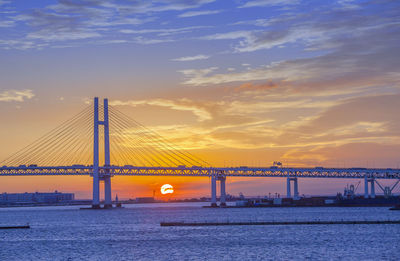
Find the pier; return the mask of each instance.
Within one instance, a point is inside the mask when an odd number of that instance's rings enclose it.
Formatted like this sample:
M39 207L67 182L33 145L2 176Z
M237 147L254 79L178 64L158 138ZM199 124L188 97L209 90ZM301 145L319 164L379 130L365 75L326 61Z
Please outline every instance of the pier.
M341 224L348 225L379 224L400 224L400 220L386 220L384 221L265 221L257 222L259 221L253 222L192 222L188 223L184 222L161 222L159 226L166 227L180 227L189 226L193 227L206 226L243 226L262 225L266 226L287 225L337 225Z
M0 230L5 229L29 229L30 227L30 226L28 223L27 225L17 226L0 226Z

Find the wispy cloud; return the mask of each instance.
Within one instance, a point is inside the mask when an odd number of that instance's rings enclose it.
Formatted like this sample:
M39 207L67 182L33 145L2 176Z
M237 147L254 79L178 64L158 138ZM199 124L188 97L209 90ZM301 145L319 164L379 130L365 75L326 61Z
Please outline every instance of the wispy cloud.
M103 5L108 7L117 9L120 13L149 13L154 12L175 11L179 11L201 7L201 6L217 1L215 0L193 0L189 1L175 0L164 1L166 0L156 0L154 1L139 1L131 2L127 5L121 4L116 3L116 1L110 1L110 3L106 1Z
M115 106L133 106L148 105L166 107L170 108L174 110L189 111L193 112L197 116L198 116L200 121L211 119L211 115L207 110L205 105L200 103L196 103L190 100L186 99L173 100L163 99L151 99L149 100L139 100L127 101L115 100L110 103L110 105Z
M4 49L10 49L25 50L32 49L34 48L39 49L43 47L47 46L47 44L38 44L32 41L28 40L0 40L0 47L2 47Z
M353 9L327 11L321 14L311 12L305 15L295 15L289 21L285 16L281 20L277 19L272 23L288 28L279 30L273 29L246 31L235 31L205 36L203 39L215 40L236 39L241 41L233 48L238 52L247 52L266 49L287 44L296 44L305 48L308 52L308 58L294 58L274 62L254 68L228 73L216 73L216 71L198 69L190 70L181 70L185 77L184 84L196 86L265 80L283 82L285 87L291 86L303 90L318 90L330 88L345 88L368 87L374 85L397 87L396 83L399 79L396 73L400 68L396 58L392 54L400 41L399 32L400 28L396 13L390 7L382 9L382 15L378 16L366 13L365 10ZM340 23L336 23L338 16L342 18ZM304 22L305 17L311 19ZM315 50L320 52L312 54Z
M86 39L90 38L101 37L101 34L96 32L90 31L66 31L60 30L56 31L42 30L33 33L29 33L27 36L28 39L39 39L45 41L56 41L77 40Z
M209 15L221 13L221 10L206 10L202 11L191 11L183 13L177 16L182 18L191 17L206 15Z
M0 0L0 6L7 4L8 4L12 1L3 0Z
M208 59L210 56L199 54L201 55L189 56L181 57L173 59L172 60L172 61L176 61L183 62L188 61L203 60Z
M84 45L92 42L83 40L97 38L104 43L108 42L112 43L115 37L115 30L125 33L137 33L132 27L153 21L158 18L154 15L156 13L170 11L181 11L193 8L198 8L206 4L214 2L216 0L196 0L187 2L178 0L166 1L160 0L145 2L131 2L128 4L116 0L106 1L69 1L57 0L55 4L46 4L31 9L19 10L7 20L0 21L0 28L16 26L21 26L20 35L10 34L10 38L2 37L4 48L11 49L16 47L13 41L33 41L32 48L39 48L46 42L51 46L60 46L59 42L64 42L63 46L71 46L70 41L79 42ZM198 27L193 25L193 28L184 28L173 30L164 30L157 29L160 36L190 32ZM145 44L161 42L161 40L144 40L139 38L134 41ZM9 4L9 1L0 1L1 5ZM163 39L162 42L170 42L170 39ZM6 43L11 43L7 46L6 47Z
M160 36L166 36L170 35L188 33L193 32L193 30L208 28L212 27L210 26L190 26L190 27L170 28L166 28L146 29L136 29L138 30L130 29L121 29L120 32L124 34L156 34Z
M11 20L7 20L9 21L0 21L0 28L2 27L6 28L4 27L11 27L15 26L15 22Z
M253 1L248 1L243 5L240 7L245 8L253 7L268 6L278 6L295 5L300 3L300 1L298 0L251 0Z
M246 39L251 37L251 33L247 31L234 31L230 32L224 33L219 33L205 36L201 37L201 39L210 40L223 40L242 39L242 38Z
M157 44L171 42L175 41L172 39L158 39L146 38L139 36L140 37L135 37L133 40L134 43L146 45L153 44Z
M305 28L298 27L298 28L291 30L271 30L263 31L265 30L242 31L235 31L224 33L215 34L202 37L201 39L210 40L233 40L238 39L241 41L234 48L234 52L251 52L260 50L271 49L271 48L290 43L293 43L299 40L303 40L310 41L311 39L320 38L322 37L322 32L316 30L312 30Z
M35 95L32 90L26 89L24 90L7 90L0 92L0 101L7 102L23 102L26 100L32 99Z

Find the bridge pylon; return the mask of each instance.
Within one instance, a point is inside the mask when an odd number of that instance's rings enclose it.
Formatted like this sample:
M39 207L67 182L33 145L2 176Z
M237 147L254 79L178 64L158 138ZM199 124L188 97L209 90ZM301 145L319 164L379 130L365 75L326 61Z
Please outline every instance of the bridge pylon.
M103 104L103 121L99 121L99 104L98 99L96 96L94 99L94 129L93 156L93 195L92 208L100 208L100 180L104 180L104 189L105 197L104 208L112 208L111 181L111 176L106 168L105 174L102 176L100 176L99 169L99 126L102 125L104 126L104 167L110 166L110 153L109 130L108 99L104 99Z

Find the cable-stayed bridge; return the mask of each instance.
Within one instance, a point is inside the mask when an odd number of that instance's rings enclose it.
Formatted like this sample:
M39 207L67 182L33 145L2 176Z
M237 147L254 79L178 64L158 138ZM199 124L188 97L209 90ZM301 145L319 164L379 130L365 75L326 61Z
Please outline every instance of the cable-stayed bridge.
M226 194L225 183L227 177L279 177L287 179L287 197L299 198L298 178L352 178L364 180L364 197L375 197L375 184L382 188L377 179L388 179L397 180L391 190L400 182L400 169L340 168L286 168L274 166L264 168L254 167L239 167L221 168L213 167L205 161L185 150L178 147L154 131L144 126L112 106L108 106L108 100L104 99L103 105L99 105L98 98L94 98L93 106L89 106L70 119L26 147L11 155L0 163L0 176L20 176L63 175L67 176L84 175L92 177L93 181L93 208L100 208L100 182L104 182L104 190L105 196L104 207L109 209L112 205L111 176L178 176L211 177L211 206L217 206L216 183L220 182L221 189L220 204L224 207ZM291 182L294 190L291 194Z

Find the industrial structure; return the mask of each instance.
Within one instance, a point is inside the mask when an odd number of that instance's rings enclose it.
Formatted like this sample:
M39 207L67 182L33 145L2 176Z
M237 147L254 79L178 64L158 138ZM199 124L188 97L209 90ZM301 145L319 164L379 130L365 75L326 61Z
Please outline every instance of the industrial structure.
M268 167L249 167L245 166L220 168L210 166L209 164L186 151L177 149L163 137L145 127L107 104L109 100L105 99L103 105L99 106L98 98L94 98L93 109L86 109L73 118L24 149L15 153L1 163L4 167L0 167L0 176L79 175L91 176L93 180L93 208L100 208L100 183L104 182L104 208L112 207L111 177L116 176L178 176L207 177L211 178L211 206L217 206L217 180L220 184L220 206L226 206L226 178L231 177L275 177L286 178L287 184L287 198L299 199L299 189L298 180L304 178L341 178L362 179L364 183L364 198L375 198L375 182L383 190L393 190L400 180L400 169L342 168L325 168L321 167L309 168L287 168L278 163ZM385 179L398 180L392 188L384 188L378 183L377 179ZM74 160L79 161L89 156L93 158L85 164L76 164ZM93 137L93 146L84 144L86 137ZM85 134L74 135L79 126L86 130ZM112 136L114 143L110 143L110 128L115 125L115 131ZM116 161L123 160L125 164L111 163L111 157ZM129 146L121 139L127 139L131 142ZM103 126L103 132L99 131L100 126ZM98 117L102 111L102 120ZM292 195L291 182L294 186ZM94 124L87 124L88 120ZM102 151L104 158L100 157ZM136 140L131 140L133 135ZM104 147L99 146L101 142Z

